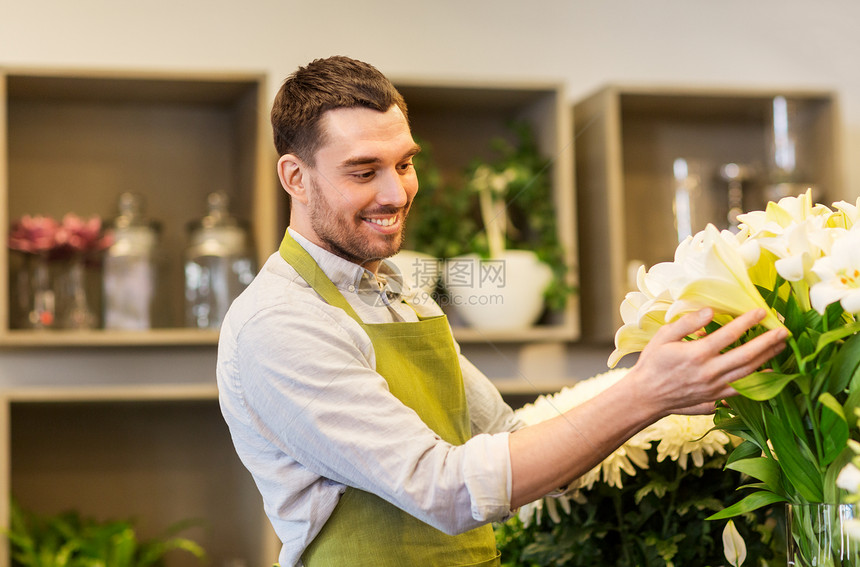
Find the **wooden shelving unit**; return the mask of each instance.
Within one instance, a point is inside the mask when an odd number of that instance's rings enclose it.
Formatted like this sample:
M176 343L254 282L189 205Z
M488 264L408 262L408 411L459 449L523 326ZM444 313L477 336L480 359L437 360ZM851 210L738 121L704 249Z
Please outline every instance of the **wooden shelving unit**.
M117 197L128 190L144 197L145 214L161 223L160 279L166 290L158 318L161 324L144 334L121 334L127 345L171 342L184 321L182 252L186 243L186 225L205 213L206 194L221 190L229 196L234 215L252 221L254 240L261 260L274 248L283 219L277 219L277 191L267 117L268 107L264 76L247 74L123 73L0 69L0 102L3 108L0 135L4 158L0 160L0 231L7 233L11 222L24 215L47 215L59 219L69 211L85 218L96 214L107 221L116 215ZM60 333L50 338L43 333L33 333L30 341L12 320L10 282L16 259L2 246L0 264L9 277L0 278L0 344L99 344L114 345L119 341L112 332ZM179 342L204 340L214 345L213 335L198 334ZM158 339L163 328L171 331Z
M214 385L183 385L179 384L18 389L0 394L0 444L7 467L0 470L0 488L25 508L48 514L74 509L85 516L106 519L134 519L141 538L160 536L170 525L190 520L195 523L181 535L194 539L208 551L210 564L265 565L276 561L280 546L263 512L260 498L252 479L237 458L220 412ZM171 567L199 565L195 559L177 552L167 558ZM1 498L0 505L3 519L8 517L8 499ZM4 549L0 564L8 565L8 549Z
M110 219L116 214L117 195L128 190L144 196L147 215L161 222L165 288L176 291L162 304L162 326L145 331L69 330L28 330L14 326L9 285L17 266L4 245L0 251L0 344L9 359L32 357L31 374L40 376L59 356L69 358L56 375L39 387L21 386L18 380L0 390L0 528L8 526L9 494L28 508L47 515L73 508L84 514L105 519L137 519L143 535L155 536L177 520L195 519L201 523L186 534L206 547L213 565L266 565L276 561L279 548L250 476L238 460L218 406L214 378L202 385L185 376L147 376L137 369L116 369L116 357L127 351L127 360L158 360L180 348L206 348L213 359L218 332L183 328L182 258L187 224L204 213L206 195L216 190L228 193L235 216L250 220L260 262L275 248L286 220L278 218L277 184L267 118L269 106L264 75L243 73L143 73L0 68L0 231L6 235L12 221L25 214L61 217L67 212ZM92 374L93 384L78 384L68 377ZM170 565L194 565L178 554L169 560ZM10 564L4 537L0 565Z

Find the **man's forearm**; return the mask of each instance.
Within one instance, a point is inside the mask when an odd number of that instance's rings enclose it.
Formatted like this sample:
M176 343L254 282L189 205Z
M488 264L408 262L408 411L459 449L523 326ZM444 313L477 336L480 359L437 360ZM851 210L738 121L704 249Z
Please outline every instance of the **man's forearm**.
M656 420L658 416L651 415L633 398L632 391L624 386L622 381L588 402L554 418L512 433L509 439L512 476L511 507L517 508L567 484L590 470L637 432Z

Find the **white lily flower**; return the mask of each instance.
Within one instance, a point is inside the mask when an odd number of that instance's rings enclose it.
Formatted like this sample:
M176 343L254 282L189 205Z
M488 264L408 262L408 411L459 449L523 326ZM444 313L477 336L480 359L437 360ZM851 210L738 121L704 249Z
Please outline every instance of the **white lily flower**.
M723 542L724 554L729 564L734 567L740 567L746 559L747 553L745 542L735 526L732 520L729 520L726 525L723 531L722 538Z
M785 197L776 202L769 202L765 211L755 211L738 215L742 230L746 229L755 234L762 234L779 235L788 227L795 223L817 216L829 216L833 211L824 205L812 203L811 188L804 193L796 197Z
M849 229L860 222L860 197L858 197L856 204L852 204L845 201L840 201L832 204L838 211L831 216L831 222L833 226Z
M802 194L797 196L785 197L779 200L776 206L796 221L801 221L813 216L824 216L829 215L832 211L824 205L812 203L811 188Z
M672 302L670 288L677 276L675 264L670 263L656 264L648 274L641 265L636 277L640 291L629 292L620 306L620 311L623 323L616 333L615 338L616 348L609 357L608 365L611 369L627 354L641 351L661 326L665 325L665 314Z
M829 304L840 301L843 308L847 313L860 313L860 225L855 225L853 229L845 232L834 242L830 254L817 260L811 269L820 280L811 287L810 292L811 305L822 315Z
M793 282L802 280L813 265L815 257L805 229L806 224L795 224L790 227L780 236L763 238L759 240L762 247L771 251L779 258L774 264L778 274L788 281Z
M846 490L853 494L860 492L860 470L852 463L848 463L840 472L836 480L836 484L838 487Z
M744 257L740 251L740 243L723 238L717 228L709 224L703 232L701 249L687 248L681 264L686 273L687 282L679 293L676 302L667 312L667 320L671 320L686 312L699 308L710 307L717 313L738 316L752 309L763 308L767 314L761 324L770 330L783 326L773 311L766 303L750 279Z

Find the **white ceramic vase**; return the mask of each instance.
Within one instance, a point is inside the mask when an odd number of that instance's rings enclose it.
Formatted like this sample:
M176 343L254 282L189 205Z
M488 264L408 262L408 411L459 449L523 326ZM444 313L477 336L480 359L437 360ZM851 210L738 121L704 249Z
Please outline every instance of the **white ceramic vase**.
M544 310L544 292L552 279L552 271L549 266L539 260L535 252L524 250L505 250L501 257L482 261L477 255L460 256L445 261L442 272L442 276L451 306L469 326L478 329L499 331L524 329L534 325Z
M441 261L433 256L428 254L410 250L402 250L397 254L387 259L399 271L402 278L410 287L419 289L429 294L433 293L441 277Z

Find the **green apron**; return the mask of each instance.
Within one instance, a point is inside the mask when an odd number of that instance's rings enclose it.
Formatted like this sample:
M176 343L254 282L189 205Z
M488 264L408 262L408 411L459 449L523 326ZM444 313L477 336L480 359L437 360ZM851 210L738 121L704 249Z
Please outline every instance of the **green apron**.
M346 311L369 335L376 353L377 372L385 378L393 395L417 413L426 424L444 440L455 445L463 444L470 436L470 424L459 361L445 316L414 321L365 325L346 300L303 248L287 233L280 247L280 254L318 294L330 304ZM302 558L306 567L443 567L466 566L489 567L501 565L492 528L486 525L462 534L450 536L417 519L374 494L348 487L321 531L305 551Z

